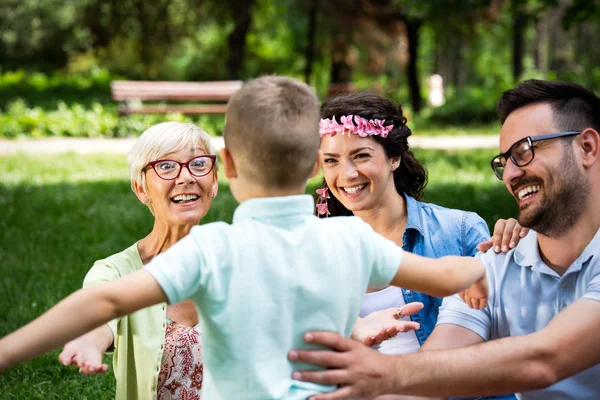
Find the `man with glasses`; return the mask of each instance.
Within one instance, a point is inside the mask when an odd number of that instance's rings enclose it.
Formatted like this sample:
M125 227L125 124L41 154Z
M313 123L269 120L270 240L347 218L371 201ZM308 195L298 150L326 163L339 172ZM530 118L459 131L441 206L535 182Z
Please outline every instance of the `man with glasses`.
M490 293L488 305L484 310L472 310L457 296L444 299L436 328L419 353L403 356L384 356L363 346L330 333L312 331L305 338L310 343L328 346L337 351L291 351L290 359L329 367L325 370L296 372L295 379L338 385L338 391L314 399L332 399L369 396L388 393L436 396L480 396L516 392L520 399L600 399L600 348L597 337L600 324L600 98L577 84L530 80L503 94L498 106L501 121L500 148L503 152L491 160L492 169L516 201L519 209L519 223L534 230L507 254L490 252L477 255L486 264Z

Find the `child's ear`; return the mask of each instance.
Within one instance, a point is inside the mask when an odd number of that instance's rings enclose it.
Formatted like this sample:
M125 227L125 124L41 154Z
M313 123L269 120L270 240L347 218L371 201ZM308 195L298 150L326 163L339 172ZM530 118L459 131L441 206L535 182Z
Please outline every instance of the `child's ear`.
M318 153L318 156L310 176L309 179L312 178L313 178L319 174L321 168L323 156L320 150Z
M224 172L226 178L228 179L237 178L237 172L234 160L227 148L223 148L220 153L221 158L223 162Z

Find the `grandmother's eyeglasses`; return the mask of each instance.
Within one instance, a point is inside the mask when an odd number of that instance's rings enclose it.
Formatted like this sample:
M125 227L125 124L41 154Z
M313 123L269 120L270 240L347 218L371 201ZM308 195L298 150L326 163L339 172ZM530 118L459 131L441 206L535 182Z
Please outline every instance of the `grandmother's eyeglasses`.
M166 180L173 180L178 178L183 167L186 167L192 176L199 177L205 176L211 172L216 162L216 155L203 155L194 158L184 163L172 160L159 160L148 163L144 168L151 166L160 178Z
M562 132L545 134L533 136L529 136L516 142L505 152L497 155L491 160L490 164L496 176L499 180L503 180L503 175L508 159L510 159L516 166L523 167L532 162L535 156L533 142L571 136L580 135L580 131L573 131L569 132Z

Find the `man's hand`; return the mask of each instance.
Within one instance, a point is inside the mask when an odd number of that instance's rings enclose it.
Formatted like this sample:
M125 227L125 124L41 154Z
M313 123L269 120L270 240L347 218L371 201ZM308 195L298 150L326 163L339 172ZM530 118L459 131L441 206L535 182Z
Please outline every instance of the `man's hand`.
M530 229L521 226L516 219L510 218L508 220L500 219L496 222L493 233L493 236L488 240L477 245L477 249L482 252L487 252L490 248L494 247L494 252L499 253L501 252L506 253L511 249L515 248L519 241L527 235Z
M486 307L489 291L487 279L487 275L481 279L473 284L465 290L459 293L460 298L472 309L481 309Z
M328 400L367 397L373 397L391 392L391 387L388 383L389 377L394 375L389 371L394 371L395 367L393 362L396 358L392 356L385 356L376 351L354 340L345 338L333 332L311 332L304 335L304 339L307 343L325 346L333 350L293 350L288 353L288 359L293 362L303 362L327 368L326 370L296 371L292 374L292 378L296 380L312 382L320 384L341 386L336 390L329 393L311 396L310 400Z
M367 346L377 345L388 339L395 337L399 333L419 329L420 324L412 321L402 321L398 319L420 311L424 307L423 303L417 302L412 302L400 307L373 312L364 317L357 320L351 334L351 338L360 342Z

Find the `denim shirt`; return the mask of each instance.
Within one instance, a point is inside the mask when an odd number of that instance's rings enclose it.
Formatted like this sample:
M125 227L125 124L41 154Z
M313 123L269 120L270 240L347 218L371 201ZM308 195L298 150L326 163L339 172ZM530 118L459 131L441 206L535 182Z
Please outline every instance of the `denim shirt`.
M407 206L407 222L405 231L403 235L403 249L419 255L436 258L448 255L473 256L479 251L475 247L480 243L489 239L490 235L487 225L483 219L475 213L446 208L432 204L420 202L405 194L405 198ZM424 343L435 327L442 299L434 297L418 292L401 288L405 303L416 301L424 303L424 308L418 313L411 315L411 320L420 323L421 327L415 332L420 345ZM480 398L476 399L495 399L510 400L515 399L514 395Z
M490 237L489 230L485 221L475 213L447 208L433 204L421 202L405 194L407 209L407 220L406 227L403 237L403 249L419 255L436 258L448 255L473 256L478 252L476 246ZM418 313L411 315L411 320L420 323L420 328L415 332L420 345L424 343L434 329L442 299L434 297L418 292L402 288L403 297L406 303L418 301L424 303L424 308Z

